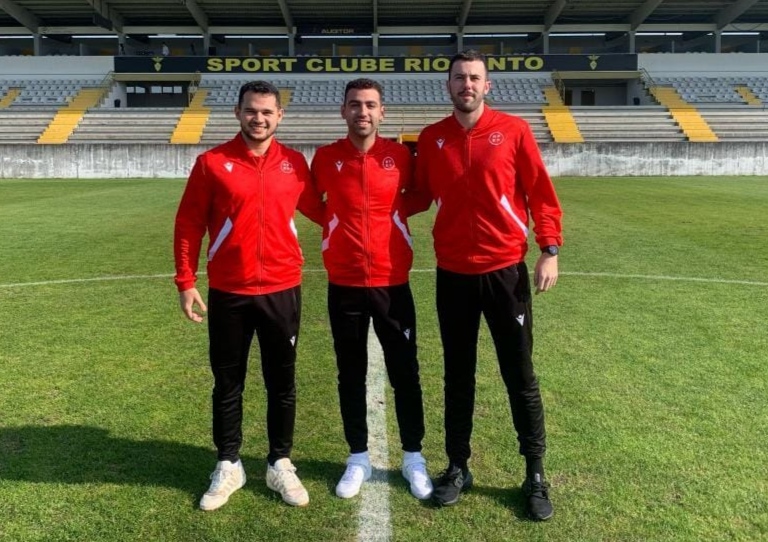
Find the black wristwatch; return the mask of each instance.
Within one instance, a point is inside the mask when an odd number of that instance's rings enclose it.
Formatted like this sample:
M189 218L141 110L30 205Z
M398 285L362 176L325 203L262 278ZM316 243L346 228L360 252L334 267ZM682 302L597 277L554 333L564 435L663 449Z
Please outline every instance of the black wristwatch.
M541 252L542 250L542 254L548 254L554 256L558 255L559 253L559 249L557 245L547 245L549 246L542 247Z

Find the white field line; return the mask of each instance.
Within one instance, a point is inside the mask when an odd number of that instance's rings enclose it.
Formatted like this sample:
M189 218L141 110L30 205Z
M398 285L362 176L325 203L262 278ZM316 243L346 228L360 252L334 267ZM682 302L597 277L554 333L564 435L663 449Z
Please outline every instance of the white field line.
M727 284L755 286L768 286L768 282L731 279L696 277L689 277L658 275L624 274L614 273L592 272L577 272L560 272L559 275L568 276L599 277L623 279L633 279L663 281L696 282L704 283Z
M371 324L367 343L368 353L367 390L367 416L369 436L369 453L372 469L372 475L369 481L363 485L361 492L361 502L358 521L358 542L388 542L391 538L391 524L390 520L388 470L388 456L385 385L387 380L382 350Z
M603 278L630 279L661 281L694 282L716 284L728 284L764 287L768 286L768 282L747 280L712 278L659 275L626 274L616 273L594 272L560 271L560 276L571 276ZM0 288L12 288L95 282L113 281L120 280L167 279L172 278L174 274L150 274L146 275L119 275L85 278L67 279L14 283L0 283ZM310 274L325 273L325 269L309 268L302 271ZM411 273L435 273L435 268L429 269L412 269ZM199 276L204 276L205 272L199 272Z
M163 278L172 278L174 274L153 274L149 275L118 275L97 277L70 279L64 279L18 283L12 283L0 284L0 288L9 288L24 287L41 286L95 282L126 280L156 279Z

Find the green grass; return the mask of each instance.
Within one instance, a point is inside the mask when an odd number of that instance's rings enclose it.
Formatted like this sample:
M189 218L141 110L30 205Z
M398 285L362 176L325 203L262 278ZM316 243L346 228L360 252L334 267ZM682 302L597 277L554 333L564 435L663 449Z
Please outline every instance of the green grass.
M412 499L398 472L400 456L390 392L387 405L392 540L441 540L647 541L756 540L768 538L768 400L766 309L768 305L768 181L764 178L683 178L557 179L557 189L565 211L565 245L560 259L562 275L555 290L535 298L535 356L546 407L549 452L546 460L557 515L545 525L525 521L519 489L523 468L488 332L482 330L472 466L477 486L455 508L436 509ZM332 495L347 452L341 431L330 334L325 311L325 275L314 270L305 274L298 372L298 413L294 459L312 500L308 509L290 509L264 486L264 394L255 350L246 392L244 460L249 482L219 512L203 513L195 508L215 459L210 437L210 387L206 329L183 320L170 276L173 218L184 181L150 180L0 181L0 316L0 540L194 540L355 541L359 500L343 501ZM425 451L433 475L443 468L441 349L434 310L434 273L413 273L427 424ZM413 219L417 269L433 269L430 214ZM298 223L309 270L321 269L318 231L303 218ZM21 283L138 275L154 278L14 286ZM754 282L759 284L630 278L624 275L682 277Z

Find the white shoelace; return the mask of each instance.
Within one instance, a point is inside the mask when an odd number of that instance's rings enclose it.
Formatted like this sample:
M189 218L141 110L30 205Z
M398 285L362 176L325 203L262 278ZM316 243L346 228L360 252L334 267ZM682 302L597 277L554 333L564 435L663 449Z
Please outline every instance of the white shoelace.
M216 469L211 475L212 484L209 490L210 493L214 493L219 491L233 478L236 471L232 470Z
M289 489L297 488L301 485L300 482L295 474L295 466L294 468L284 469L276 469L276 477L278 482L282 488Z
M357 482L361 482L365 477L365 468L360 465L352 464L347 467L341 481L341 482L346 483Z
M414 463L406 466L405 468L410 480L417 481L416 476L418 476L418 481L422 482L428 477L426 471L425 465L422 463Z

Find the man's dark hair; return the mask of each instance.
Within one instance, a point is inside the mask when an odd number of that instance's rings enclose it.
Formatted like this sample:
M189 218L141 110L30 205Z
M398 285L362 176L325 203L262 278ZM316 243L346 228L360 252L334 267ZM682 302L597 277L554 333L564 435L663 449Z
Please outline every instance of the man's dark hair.
M278 108L281 108L281 103L279 91L274 85L266 81L258 80L245 83L240 87L238 101L238 106L242 105L243 98L246 92L252 92L257 94L274 95Z
M486 59L484 55L478 51L470 49L456 54L452 57L449 64L449 68L448 72L449 78L452 71L452 68L455 63L461 61L481 61L483 64L487 75L488 70L487 63Z
M346 103L347 96L350 90L360 90L375 89L379 93L380 99L383 103L383 89L380 83L374 80L367 78L358 78L347 83L344 94L344 103Z

